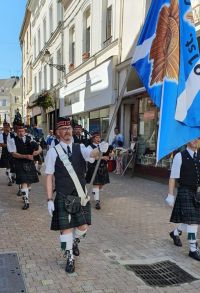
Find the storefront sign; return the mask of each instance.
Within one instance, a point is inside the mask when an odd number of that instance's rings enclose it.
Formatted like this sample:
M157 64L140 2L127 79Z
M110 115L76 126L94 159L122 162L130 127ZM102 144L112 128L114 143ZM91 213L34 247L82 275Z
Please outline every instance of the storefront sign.
M156 119L155 118L155 110L150 110L152 111L145 111L144 114L144 121L148 121Z

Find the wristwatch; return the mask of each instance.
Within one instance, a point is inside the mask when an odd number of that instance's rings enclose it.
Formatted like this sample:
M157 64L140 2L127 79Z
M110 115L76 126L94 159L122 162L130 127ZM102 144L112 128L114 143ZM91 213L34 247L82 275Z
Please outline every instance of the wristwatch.
M53 201L53 198L47 198L47 203L49 201Z

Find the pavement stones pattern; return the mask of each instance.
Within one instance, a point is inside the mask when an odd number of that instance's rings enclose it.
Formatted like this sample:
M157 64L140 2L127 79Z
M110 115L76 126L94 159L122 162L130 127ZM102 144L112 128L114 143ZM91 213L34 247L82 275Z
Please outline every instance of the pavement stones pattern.
M175 262L188 272L200 279L200 263L189 258L186 237L183 237L183 248L175 247L169 237L169 232L174 227L169 222L171 209L165 205L164 198L167 193L167 185L136 177L132 178L128 176L123 177L111 174L111 184L107 185L101 193L102 208L100 211L92 210L93 222L86 239L82 240L80 246L81 255L76 260L76 272L71 275L66 274L64 270L66 260L64 259L60 251L58 233L49 230L50 220L47 210L46 196L44 186L44 178L41 178L41 183L32 185L30 209L26 211L22 211L22 199L16 196L17 186L8 187L4 171L0 170L0 252L17 252L22 270L28 293L75 293L82 292L99 293L170 292L199 292L200 280L191 283L178 286L161 288L153 288L145 285L142 280L135 276L133 272L126 270L123 264L132 263L148 263L168 259Z

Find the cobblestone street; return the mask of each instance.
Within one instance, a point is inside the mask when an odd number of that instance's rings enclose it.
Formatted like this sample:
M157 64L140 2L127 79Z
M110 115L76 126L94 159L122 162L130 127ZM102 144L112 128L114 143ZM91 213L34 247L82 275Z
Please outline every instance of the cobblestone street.
M99 212L92 208L93 222L86 239L80 241L80 256L76 258L76 272L70 276L64 272L65 261L59 248L58 233L49 230L50 220L47 210L46 196L43 181L32 186L30 201L30 210L22 211L22 199L16 196L17 186L8 187L5 175L1 170L0 183L1 187L0 196L0 252L16 252L19 259L28 293L39 292L60 293L91 292L95 293L128 292L199 292L200 281L173 287L155 288L147 286L143 281L136 277L134 273L126 269L123 264L155 262L159 260L168 259L176 263L183 269L200 279L200 263L188 257L188 247L185 234L183 238L183 248L174 247L172 240L169 237L169 232L174 227L169 222L171 209L166 206L163 199L167 193L167 185L136 177L120 177L116 175L111 175L111 184L107 185L101 194L102 208Z

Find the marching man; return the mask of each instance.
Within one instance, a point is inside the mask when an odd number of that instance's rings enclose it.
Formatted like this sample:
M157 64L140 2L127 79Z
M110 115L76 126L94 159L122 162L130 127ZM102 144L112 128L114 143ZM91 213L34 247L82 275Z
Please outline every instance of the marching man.
M80 238L85 236L89 225L91 225L91 207L89 197L85 195L86 190L85 187L86 183L85 179L86 161L94 162L95 158L99 156L99 150L89 150L82 144L72 143L73 139L73 131L70 119L61 117L57 120L57 132L60 140L59 144L48 150L46 158L46 184L48 207L49 214L52 216L51 229L60 231L60 237L61 247L65 252L67 259L65 271L69 273L73 273L75 269L74 255L78 257L79 253L78 243L80 242ZM104 142L99 144L100 151L105 152L108 148L108 144ZM56 195L54 200L53 196L53 180L55 176L55 185Z

